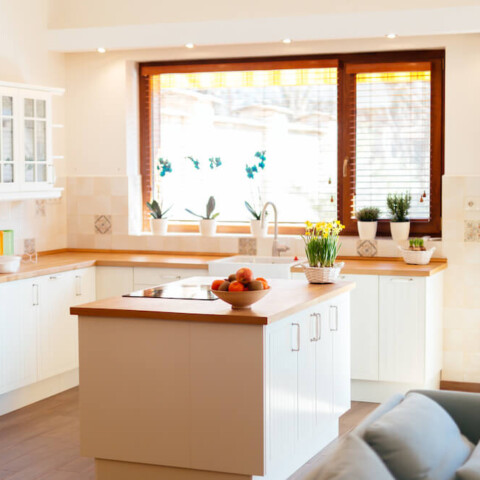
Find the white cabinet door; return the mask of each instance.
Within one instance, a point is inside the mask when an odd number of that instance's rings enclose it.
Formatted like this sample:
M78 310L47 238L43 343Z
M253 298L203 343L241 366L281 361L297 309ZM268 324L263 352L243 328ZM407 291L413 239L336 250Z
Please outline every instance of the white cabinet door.
M315 310L308 310L298 316L300 332L300 348L298 354L298 437L300 441L310 441L316 432L315 426L316 408L316 358L317 316Z
M332 335L329 324L329 309L328 304L324 303L317 306L314 310L316 314L316 341L315 343L316 353L316 422L317 428L320 433L332 420L333 408L333 371L333 348Z
M379 377L378 355L379 355L378 337L379 321L379 277L375 275L342 275L342 279L355 282L357 287L350 294L351 336L351 373L352 379L377 381Z
M350 344L350 309L349 294L344 294L329 301L329 327L332 334L333 350L333 411L335 416L340 416L351 408L351 395Z
M101 300L107 298L119 296L132 292L134 290L133 273L133 267L100 267L96 267L96 296L97 300Z
M19 388L37 381L37 331L38 309L38 281L34 280L23 280L5 283L0 285L0 394Z
M267 453L269 462L274 464L288 456L293 455L297 441L297 384L298 350L300 346L300 324L293 316L284 321L280 321L268 327L267 345L268 397L268 421L267 425L268 435Z
M75 295L71 306L74 306L95 301L96 297L96 275L95 267L90 268L75 270L73 273L75 281Z
M78 366L78 342L77 317L70 315L70 306L75 303L76 291L75 270L39 278L41 281L39 286L40 294L40 306L38 356L38 371L40 380L74 369Z
M425 335L425 278L390 276L381 276L380 281L380 287L379 354L379 379L383 381L409 383L422 383L424 379L425 359L424 361Z

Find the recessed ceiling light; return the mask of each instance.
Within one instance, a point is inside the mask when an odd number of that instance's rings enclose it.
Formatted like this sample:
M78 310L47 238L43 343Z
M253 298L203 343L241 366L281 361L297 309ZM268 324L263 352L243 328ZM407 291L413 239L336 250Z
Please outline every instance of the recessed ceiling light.
M386 38L390 39L394 39L397 38L397 34L393 33L390 33L386 35L385 34Z
M192 43L188 43L184 45L186 46L185 47L190 49L194 48L195 45Z
M106 53L106 49L103 47L98 47L97 50L98 53Z
M290 38L286 38L281 41L285 44L290 44L292 41Z

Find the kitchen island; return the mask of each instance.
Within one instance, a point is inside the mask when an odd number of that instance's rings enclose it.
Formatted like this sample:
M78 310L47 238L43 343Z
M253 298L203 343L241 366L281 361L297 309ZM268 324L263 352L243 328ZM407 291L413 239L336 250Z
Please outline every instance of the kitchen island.
M355 285L347 281L329 285L310 285L304 280L276 280L271 282L271 292L249 310L233 310L222 301L186 300L116 297L72 308L71 313L79 316L81 447L82 455L96 458L97 480L113 479L118 480L210 480L285 479L338 435L338 419L350 406L350 324L349 293ZM187 281L210 284L211 277L196 277Z

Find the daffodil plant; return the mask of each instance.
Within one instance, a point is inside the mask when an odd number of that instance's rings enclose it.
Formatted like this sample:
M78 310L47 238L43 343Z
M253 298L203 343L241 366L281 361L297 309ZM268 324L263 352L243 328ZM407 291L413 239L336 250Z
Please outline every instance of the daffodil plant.
M305 243L305 251L307 258L310 267L333 267L340 248L339 238L340 232L346 227L337 220L332 222L322 222L314 224L308 221L306 223L305 235L302 236Z

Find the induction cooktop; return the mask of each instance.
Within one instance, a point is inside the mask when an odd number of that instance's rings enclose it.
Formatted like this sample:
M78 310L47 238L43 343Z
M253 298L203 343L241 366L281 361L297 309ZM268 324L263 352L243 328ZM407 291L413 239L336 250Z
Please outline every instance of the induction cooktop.
M188 284L177 284L169 285L167 284L143 290L136 291L122 296L125 297L150 298L171 299L200 300L212 301L219 299L211 292L210 285Z

